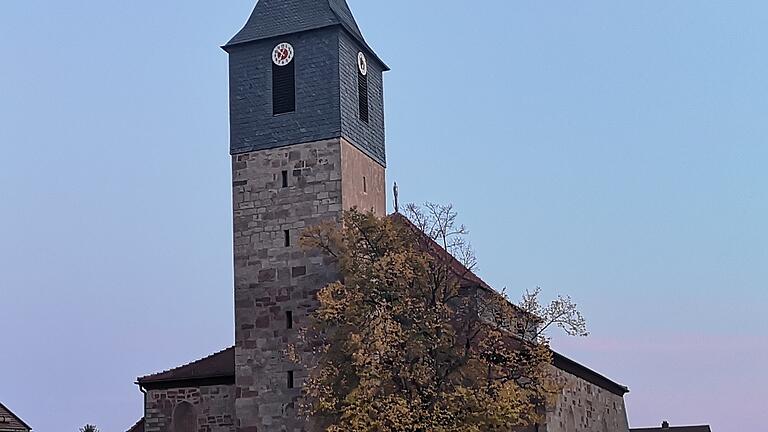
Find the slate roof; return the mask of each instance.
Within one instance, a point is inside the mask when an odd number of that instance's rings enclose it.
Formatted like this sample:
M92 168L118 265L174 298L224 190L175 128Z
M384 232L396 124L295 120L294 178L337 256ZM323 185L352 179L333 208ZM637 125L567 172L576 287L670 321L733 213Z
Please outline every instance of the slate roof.
M340 26L345 30L364 47L388 70L389 69L366 42L346 1L347 0L259 0L244 27L226 44L224 48L265 39L333 26Z
M235 348L231 347L206 357L179 367L162 372L138 378L136 383L145 388L180 387L194 382L199 385L201 380L212 383L234 383Z
M144 425L145 427L145 419L141 418L135 425L130 428L127 432L144 432L145 430Z
M315 29L336 25L341 25L357 39L364 42L362 34L345 0L259 0L245 26L225 45L228 46Z
M630 429L630 432L711 432L710 426L706 425L700 426L691 426L669 427L638 428Z
M12 412L4 405L0 402L0 432L13 432L22 431L26 432L31 431L31 427L26 424L22 419L17 416Z

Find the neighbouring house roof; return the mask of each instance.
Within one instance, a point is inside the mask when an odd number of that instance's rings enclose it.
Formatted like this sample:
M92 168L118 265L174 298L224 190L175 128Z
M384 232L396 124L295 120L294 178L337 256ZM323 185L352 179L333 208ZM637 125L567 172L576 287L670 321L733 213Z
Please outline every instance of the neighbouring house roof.
M12 412L4 405L0 402L0 432L14 432L21 431L26 432L31 431L31 427L28 425L20 418Z
M144 432L145 430L144 425L145 427L145 419L141 418L135 425L130 428L127 432Z
M668 426L645 428L636 428L630 429L630 432L695 432L711 432L710 426L706 425L699 426L684 426L672 427Z
M188 386L193 386L227 384L234 384L235 347L231 347L206 357L179 367L162 372L138 378L137 383L142 387L148 389L173 388Z

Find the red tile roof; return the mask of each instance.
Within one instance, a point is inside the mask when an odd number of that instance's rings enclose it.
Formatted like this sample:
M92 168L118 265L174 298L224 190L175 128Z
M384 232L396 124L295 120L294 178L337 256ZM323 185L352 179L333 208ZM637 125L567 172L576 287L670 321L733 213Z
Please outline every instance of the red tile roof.
M196 381L210 379L224 378L228 379L234 377L235 350L234 346L204 358L182 366L162 372L138 378L137 383L143 387L149 387L160 384L169 383L179 383L190 381Z
M433 239L426 234L409 219L405 216L399 213L395 213L388 216L392 220L403 224L414 232L425 241L426 245L430 252L435 254L441 259L448 263L456 276L462 278L462 285L475 285L487 290L493 291L492 287L483 280L471 270L464 265L450 253Z
M144 432L145 430L144 426L145 424L145 419L141 418L135 425L130 428L127 432Z
M180 387L214 379L221 379L234 384L235 370L235 347L229 348L197 361L163 372L138 378L137 383L143 387L148 388L160 387L165 388ZM462 279L463 284L482 287L480 288L492 291L494 289L473 272L467 268L436 242L425 234L408 219L399 213L388 216L396 221L403 223L416 232L421 234L431 252L438 254L449 263L455 274ZM572 374L621 396L629 391L626 387L560 354L554 352L554 364L557 368ZM687 430L683 429L675 432L699 432L699 430ZM137 432L132 429L128 432Z

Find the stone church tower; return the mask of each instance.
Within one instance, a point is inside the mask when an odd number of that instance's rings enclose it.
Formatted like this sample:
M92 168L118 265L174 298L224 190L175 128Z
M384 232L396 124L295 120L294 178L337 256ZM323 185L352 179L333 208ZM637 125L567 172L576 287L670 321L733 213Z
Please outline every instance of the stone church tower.
M366 43L345 0L260 0L243 29L224 47L230 59L230 107L233 192L235 301L235 346L187 364L136 379L144 397L144 415L129 432L314 432L319 429L298 414L298 405L307 372L286 357L286 347L296 346L306 365L314 360L310 348L301 346L299 332L316 306L316 292L339 277L333 263L320 254L303 250L298 242L304 228L326 221L339 222L343 210L354 207L386 215L383 73L389 69ZM546 409L546 424L533 427L538 432L628 432L624 398L627 388L556 352L553 365L566 385L557 401ZM476 289L493 290L474 273L470 279Z
M315 293L325 285L338 279L335 269L322 256L305 251L299 246L300 233L306 227L325 221L339 221L342 210L354 207L385 215L385 147L383 90L383 72L389 69L366 43L345 0L260 0L244 28L224 47L230 60L230 111L233 178L235 294L235 361L236 427L239 432L312 430L297 414L298 401L307 372L285 358L285 347L298 342L298 332L316 306ZM311 362L311 349L299 347L306 359Z

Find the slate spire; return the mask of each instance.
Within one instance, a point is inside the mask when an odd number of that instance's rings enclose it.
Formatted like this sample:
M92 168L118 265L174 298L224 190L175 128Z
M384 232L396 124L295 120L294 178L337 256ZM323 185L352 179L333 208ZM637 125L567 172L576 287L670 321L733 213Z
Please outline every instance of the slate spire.
M341 26L363 45L368 47L348 5L346 0L259 0L243 29L229 41L225 47L316 29L337 25Z

